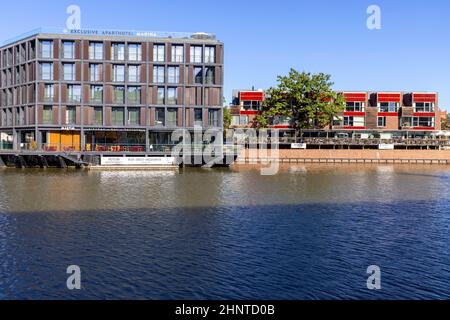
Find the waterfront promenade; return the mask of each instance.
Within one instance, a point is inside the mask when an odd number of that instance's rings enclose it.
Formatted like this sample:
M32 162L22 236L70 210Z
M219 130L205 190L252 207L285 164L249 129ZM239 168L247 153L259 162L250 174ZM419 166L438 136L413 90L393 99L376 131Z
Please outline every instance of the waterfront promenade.
M271 155L270 150L263 156L256 150L247 149L242 151L236 162L239 163L262 163L270 161L285 163L377 163L384 164L389 163L404 164L439 164L450 165L450 150L400 150L350 149L333 150L331 149L310 149L304 150L282 149L277 151Z

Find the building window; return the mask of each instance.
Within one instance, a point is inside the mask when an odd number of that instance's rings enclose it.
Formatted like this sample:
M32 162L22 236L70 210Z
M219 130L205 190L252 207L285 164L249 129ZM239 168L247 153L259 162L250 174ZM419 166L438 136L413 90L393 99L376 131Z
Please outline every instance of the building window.
M247 115L243 115L245 116L240 116L240 125L241 125L245 126L249 124L249 116Z
M124 108L122 107L113 107L112 110L112 125L115 126L123 126L124 124Z
M157 97L157 104L160 105L164 105L165 103L165 89L164 87L160 87L158 88Z
M349 127L364 127L365 125L365 119L366 118L362 117L344 116L344 126Z
M261 105L262 105L261 101L244 101L242 102L243 106L243 109L246 111L260 111L261 109Z
M101 81L102 77L102 65L100 64L90 64L90 81L95 82Z
M205 63L215 63L216 59L215 58L215 47L211 46L207 46L206 48L205 46Z
M101 107L95 107L94 110L94 125L103 125L103 108Z
M208 114L209 126L212 127L219 127L219 110L214 109L210 109L209 111L208 109Z
M194 70L194 83L197 84L203 84L203 69L200 67L195 67Z
M64 63L63 66L63 70L64 74L63 75L63 79L66 81L74 81L75 79L75 64L69 63Z
M156 62L165 62L165 45L154 45L153 50L153 57L154 57L153 61Z
M140 108L128 108L128 125L140 125Z
M178 99L177 88L168 88L167 91L167 103L170 105L177 105L178 103Z
M68 95L68 102L73 102L80 103L81 101L81 86L77 85L68 85L67 89Z
M75 57L75 43L72 41L64 41L63 44L63 58L66 59L74 59Z
M378 127L386 127L386 122L387 118L385 117L378 117Z
M343 125L344 118L341 116L336 116L334 117L333 118L333 124L332 122L333 127L339 127Z
M202 49L204 49L200 46L191 46L190 49L190 62L193 63L202 63Z
M165 70L164 66L154 66L153 73L153 82L156 83L164 83L165 81Z
M65 123L70 125L75 124L76 124L76 107L70 106L71 107L66 107L66 121Z
M156 108L155 113L155 126L165 126L165 109L163 108Z
M44 101L47 102L53 102L54 98L54 85L50 84L46 84L44 90Z
M181 63L185 62L184 61L184 47L180 45L173 45L172 48L172 62Z
M178 125L178 109L174 108L169 108L167 111L167 126L170 127L177 127Z
M234 126L239 126L240 124L240 116L236 115L233 115L231 119L231 125Z
M401 126L404 127L412 127L412 117L402 117L401 122Z
M215 83L215 68L213 67L207 67L205 70L205 84L212 85L216 84Z
M117 61L124 61L125 59L125 44L121 43L113 43L111 47L111 59Z
M168 83L174 84L179 83L180 79L180 68L178 67L168 67Z
M414 117L413 120L413 127L421 127L434 128L435 124L435 118L433 117Z
M195 109L194 110L194 125L197 126L203 126L203 109L197 108Z
M365 107L365 103L363 102L347 102L346 105L346 111L349 112L364 112Z
M45 59L52 59L53 57L53 43L54 42L45 40L46 41L41 41L41 57Z
M41 76L42 80L53 80L53 63L42 63L41 66Z
M128 87L128 103L131 104L140 104L141 102L141 88L139 87Z
M125 87L121 86L115 86L113 90L113 102L116 104L121 104L125 103Z
M379 112L398 112L399 104L398 102L383 102L379 103Z
M141 61L142 59L142 46L139 44L129 44L128 47L128 56L129 61Z
M43 109L43 124L52 124L53 122L53 107L51 106L44 106Z
M140 82L140 77L141 67L138 65L132 65L128 66L128 81L137 83Z
M113 81L116 82L125 82L125 66L123 65L114 65L113 68Z
M418 102L414 104L414 112L426 112L431 113L429 112L434 112L434 103L430 102Z
M91 96L90 98L91 102L96 103L102 103L103 101L103 86L91 86Z
M89 46L89 59L92 60L102 60L103 58L103 43L95 42L91 42Z

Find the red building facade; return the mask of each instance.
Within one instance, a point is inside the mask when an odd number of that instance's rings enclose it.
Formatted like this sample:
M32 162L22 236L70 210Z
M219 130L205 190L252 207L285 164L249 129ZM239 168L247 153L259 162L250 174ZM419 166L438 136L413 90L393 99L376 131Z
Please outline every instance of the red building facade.
M441 114L438 93L407 92L342 92L346 103L345 111L333 119L332 130L347 131L441 131ZM232 127L254 127L254 120L260 112L266 96L262 90L234 90L233 95L233 104L230 108L232 116ZM290 119L283 117L275 117L272 122L273 127L280 129L287 129L291 128Z

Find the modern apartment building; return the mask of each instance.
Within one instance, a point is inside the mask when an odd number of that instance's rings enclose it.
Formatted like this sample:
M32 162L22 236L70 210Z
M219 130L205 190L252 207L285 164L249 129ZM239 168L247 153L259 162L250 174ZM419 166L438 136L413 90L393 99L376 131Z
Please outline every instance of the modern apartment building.
M346 103L346 110L342 115L334 120L333 129L358 130L386 130L390 131L394 130L419 131L437 131L441 129L441 114L438 103L438 93L428 93L414 92L410 93L396 92L343 92Z
M0 148L54 151L120 151L141 152L167 150L171 144L171 134L174 129L185 128L192 130L196 127L223 129L223 102L224 46L213 34L198 33L192 34L89 30L78 30L68 31L48 29L39 29L5 43L0 49Z
M231 108L230 106L230 111L232 119L231 123L232 127L239 127L243 128L250 127L248 128L254 127L256 117L260 114L265 98L265 93L262 89L258 90L251 89L253 90L233 90L233 100Z
M341 92L346 102L346 110L334 119L332 127L334 131L362 131L411 131L415 132L422 131L427 132L441 130L441 112L439 108L437 93L428 93L414 92L410 93L396 92ZM232 116L232 127L253 127L255 117L260 113L265 97L263 90L234 90L233 95L233 104L230 108ZM291 129L290 119L283 117L275 117L272 122L273 127L279 129Z

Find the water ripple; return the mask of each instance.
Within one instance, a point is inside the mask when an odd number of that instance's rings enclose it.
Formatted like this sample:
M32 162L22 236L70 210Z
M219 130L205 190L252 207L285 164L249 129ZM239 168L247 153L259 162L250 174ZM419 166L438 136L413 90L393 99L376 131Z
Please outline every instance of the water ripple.
M450 193L449 171L445 169L407 169L403 167L341 169L306 167L302 170L287 170L274 177L263 177L254 169L206 171L188 170L181 174L95 173L76 172L0 171L0 299L328 299L449 299L450 202L442 196ZM66 289L66 267L74 263L82 268L83 290L73 293ZM374 264L382 268L382 291L374 292L366 290L366 267Z

